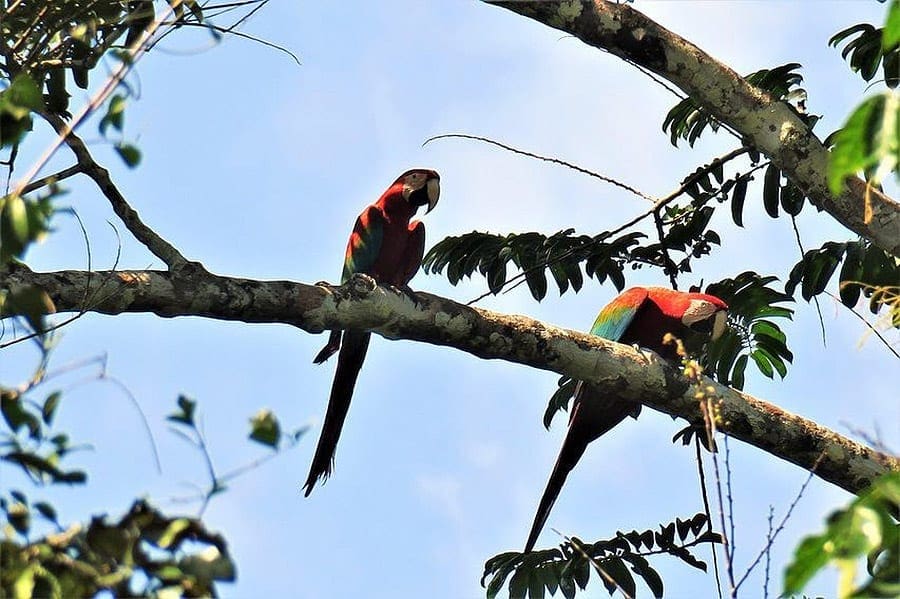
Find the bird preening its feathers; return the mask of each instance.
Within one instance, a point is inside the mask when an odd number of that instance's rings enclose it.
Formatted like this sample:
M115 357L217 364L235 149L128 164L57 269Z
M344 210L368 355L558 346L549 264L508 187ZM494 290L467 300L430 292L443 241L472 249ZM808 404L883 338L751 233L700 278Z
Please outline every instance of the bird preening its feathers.
M601 310L591 329L590 333L609 340L627 344L634 344L653 351L668 359L676 357L674 346L664 344L663 338L669 333L685 341L719 338L726 327L727 305L717 297L700 293L689 293L654 287L634 287L623 292ZM568 431L540 502L525 547L525 553L532 550L569 472L575 467L589 444L616 426L628 416L638 417L642 404L600 393L596 387L582 381L577 384L570 414Z
M436 206L440 193L439 173L429 169L411 169L399 176L376 202L366 208L358 217L347 245L341 283L346 283L355 273L370 275L378 284L395 287L410 295L409 282L421 266L425 245L425 228L421 221L410 221L420 207L427 206L426 214ZM321 434L304 488L307 497L318 480L327 478L331 472L335 451L360 369L365 357L371 334L360 330L331 331L327 345L314 358L314 363L322 363L339 350L337 367Z

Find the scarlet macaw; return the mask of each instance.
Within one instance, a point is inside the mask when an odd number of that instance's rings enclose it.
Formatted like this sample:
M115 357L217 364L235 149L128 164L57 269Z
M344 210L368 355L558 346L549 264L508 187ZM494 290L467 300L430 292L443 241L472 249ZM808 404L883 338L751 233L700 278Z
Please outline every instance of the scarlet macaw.
M625 344L635 344L654 351L667 359L676 358L675 348L662 342L667 332L683 340L697 339L697 333L717 339L725 329L727 305L718 298L707 294L682 292L656 287L634 287L623 292L602 309L590 330L591 334ZM579 381L575 389L568 431L538 508L524 551L531 551L569 472L574 468L589 444L617 425L627 416L638 417L642 404L601 394L592 385Z
M367 207L358 217L348 242L342 276L342 285L358 272L372 277L377 283L395 287L412 296L408 283L421 266L425 244L425 228L421 221L410 221L419 207L427 205L426 215L438 202L440 189L438 172L427 169L412 169L400 175L375 203ZM357 377L365 357L371 333L361 330L332 331L328 343L314 358L315 363L322 363L340 349L337 366L322 431L305 485L305 496L310 494L317 480L326 478L331 474L337 442L349 407Z

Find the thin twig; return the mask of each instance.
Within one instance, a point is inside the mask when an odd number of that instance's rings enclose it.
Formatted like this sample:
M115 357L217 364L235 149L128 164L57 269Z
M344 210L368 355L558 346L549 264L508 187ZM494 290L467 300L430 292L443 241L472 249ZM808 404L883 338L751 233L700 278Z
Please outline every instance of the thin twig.
M801 486L797 494L788 509L785 515L774 532L769 537L765 546L760 552L737 583L735 591L740 587L763 557L768 553L778 534L782 531L793 511L801 499L806 488L813 477L816 469L821 461L825 456L825 450L818 457L810 470L806 479Z
M432 141L448 138L455 138L475 140L491 144L516 154L522 155L539 160L563 166L619 187L648 201L655 202L654 198L628 185L611 178L560 159L541 155L518 149L500 142L485 137L466 134L444 134L427 138L422 145L424 146Z
M729 524L731 559L734 560L736 545L735 526L732 489L731 477L732 473L730 465L730 455L729 438L726 434L724 438L725 456L726 486L726 498L728 509L728 520Z
M696 457L702 498L704 506L704 512L707 518L707 531L713 532L712 523L712 518L709 501L700 445L699 436L695 434L694 438L695 442ZM722 588L716 548L712 543L711 548L717 592L719 599L723 599Z
M720 524L723 534L726 529L725 512L720 471L716 451L712 451L711 454L713 465L719 510L719 514ZM710 447L714 447L714 441L716 429L714 411L712 404L714 398L708 397L701 404L703 411L708 439ZM734 581L734 572L731 546L732 540L729 536L724 544L725 562L725 569L728 576L730 587L730 596L734 599L737 595L737 587Z
M823 292L836 301L841 305L846 307L849 311L862 321L870 330L884 345L891 352L900 360L900 354L891 345L887 340L878 330L878 329L867 320L852 307L845 306L841 300L827 290Z
M826 332L824 320L820 304L816 295L812 295L815 304L820 326L821 337L823 342L823 347L827 347L826 336ZM795 216L791 214L791 220L796 242L800 253L801 261L805 255L805 251L797 224Z
M24 195L41 188L63 180L81 172L81 164L76 164L72 166L55 173L34 181L24 186L20 193Z
M770 578L771 556L771 552L767 551L765 555L765 565L764 570L765 574L764 583L764 599L768 599L768 590ZM770 504L769 509L767 535L767 543L771 543L773 535L774 506Z
M838 422L847 429L849 433L858 437L874 449L886 454L893 455L896 453L889 447L885 443L882 439L882 435L877 421L873 422L874 436L862 429L856 427L845 421Z
M283 46L268 41L253 35L234 30L230 27L226 28L208 23L198 23L181 21L177 23L181 26L205 28L226 35L233 35L240 38L246 39L277 50L289 56L298 66L303 66L298 56Z
M654 210L653 214L655 226L662 251L663 252L664 262L663 270L669 277L673 290L678 290L677 275L677 267L670 257L668 249L665 242L665 235L661 215L661 207Z

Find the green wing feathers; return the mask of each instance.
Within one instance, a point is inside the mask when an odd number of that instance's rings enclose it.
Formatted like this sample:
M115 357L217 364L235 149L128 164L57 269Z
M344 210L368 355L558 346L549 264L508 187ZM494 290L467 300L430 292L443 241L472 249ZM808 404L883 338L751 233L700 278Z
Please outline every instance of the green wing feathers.
M345 284L354 273L367 273L378 257L382 246L384 234L384 217L375 205L368 207L358 218L347 245L341 283Z

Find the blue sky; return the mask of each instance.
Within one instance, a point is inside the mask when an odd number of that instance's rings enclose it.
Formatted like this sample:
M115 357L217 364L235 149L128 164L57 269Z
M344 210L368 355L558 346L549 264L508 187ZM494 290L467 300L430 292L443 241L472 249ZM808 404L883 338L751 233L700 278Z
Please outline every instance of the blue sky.
M442 174L442 203L425 218L429 243L471 230L552 232L572 225L585 234L607 229L646 209L638 200L583 176L471 142L450 140L421 145L431 135L456 132L483 135L580 164L661 196L694 167L731 148L732 138L707 136L693 148L673 149L659 127L674 97L623 62L506 11L473 2L271 3L249 22L244 31L291 48L303 65L269 48L234 38L214 46L202 32L172 35L139 65L132 82L140 96L127 107L125 136L143 149L143 163L133 171L125 169L88 123L82 132L146 223L215 273L265 279L338 280L345 242L357 214L410 166L432 166ZM208 524L226 534L239 567L238 583L221 587L223 597L479 597L482 562L496 553L521 547L564 432L561 419L546 433L540 419L557 376L413 342L373 340L344 431L332 480L305 499L300 494L325 406L334 365L314 366L310 360L326 339L284 326L224 323L196 318L168 320L149 315L91 316L66 328L54 365L108 354L109 372L128 386L146 412L162 456L163 473L158 476L137 415L120 389L107 382L75 383L94 372L87 368L60 382L66 392L57 422L96 447L71 458L92 476L88 488L40 490L30 495L55 500L64 521L122 512L141 493L173 511L196 509L170 501L206 475L201 458L165 429L179 392L198 399L214 461L223 472L266 453L245 441L248 418L261 407L272 408L286 428L314 425L299 448L238 479L206 512ZM743 73L788 62L801 62L811 111L826 115L817 131L831 132L859 100L866 86L825 43L832 33L859 21L881 22L884 6L875 2L638 2L636 7ZM693 451L669 443L682 424L646 409L638 424L630 421L593 445L567 483L538 545L548 547L561 540L550 528L587 539L606 538L619 529L644 528L701 510ZM827 345L823 345L814 308L799 303L795 321L786 327L796 360L786 380L773 382L755 374L748 377L747 391L841 432L878 425L887 444L900 447L893 358L848 311L824 298ZM769 505L781 517L807 473L738 442L731 442L739 573L764 545ZM741 232L722 214L716 227L727 244L698 266L683 286L755 269L785 275L798 256L789 221L771 219L749 199ZM588 281L581 293L534 302L525 288L479 303L486 308L532 316L567 328L586 329L616 290ZM846 492L814 479L773 551L773 588L798 538L819 528L825 513L848 500ZM108 204L88 186L74 180L63 202L76 208L89 231L94 268L112 267L118 245ZM55 235L27 255L33 269L83 268L87 257L76 222L60 216ZM713 579L672 560L656 560L671 598L714 596ZM805 247L853 236L807 208L799 219ZM484 291L481 279L451 287L444 278L419 274L411 286L467 302ZM0 380L9 383L26 375L35 355L24 344L2 356ZM159 262L117 225L123 240L120 268L160 267ZM638 271L628 284L666 284L658 274ZM808 592L833 595L834 579L815 580ZM2 465L3 485L26 486L10 468ZM747 583L746 596L761 596L761 571ZM63 151L53 161L61 169L72 160ZM32 157L46 135L36 132Z

